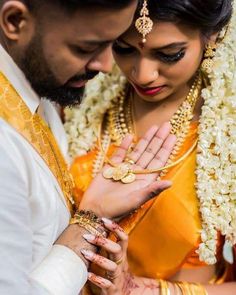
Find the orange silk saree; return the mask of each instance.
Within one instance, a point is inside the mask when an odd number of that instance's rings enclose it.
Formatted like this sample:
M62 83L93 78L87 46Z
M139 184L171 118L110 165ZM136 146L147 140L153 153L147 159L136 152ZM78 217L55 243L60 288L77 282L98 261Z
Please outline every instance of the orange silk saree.
M162 278L166 279L174 274L181 268L189 268L201 266L206 264L200 262L195 252L200 242L201 219L199 213L199 203L196 194L195 185L196 179L195 175L196 161L196 148L192 153L179 164L169 170L163 179L170 179L173 183L172 187L160 195L155 199L148 202L134 214L121 221L121 225L129 235L129 243L128 256L130 268L135 275L153 278ZM84 156L76 158L71 167L71 172L76 182L75 197L78 203L92 179L92 165L96 155L95 150ZM193 145L197 139L197 135L198 123L192 123L187 137L178 155L179 158L188 151ZM109 153L113 153L114 147L111 147Z

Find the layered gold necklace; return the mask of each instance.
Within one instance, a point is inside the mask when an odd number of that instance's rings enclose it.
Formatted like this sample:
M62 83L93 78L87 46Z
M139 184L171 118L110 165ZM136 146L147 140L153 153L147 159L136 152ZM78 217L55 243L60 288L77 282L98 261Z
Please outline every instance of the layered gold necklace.
M161 172L159 176L160 178L166 173L168 169L178 164L190 154L196 146L197 142L189 149L189 151L176 161L174 161L189 131L190 124L193 118L194 110L202 88L202 77L200 73L198 73L187 96L176 112L175 112L170 121L172 128L171 133L177 136L177 141L170 157L165 167L154 169L132 170L128 164L124 163L117 165L111 162L106 156L110 143L112 142L118 145L127 133L135 134L132 115L133 107L131 98L127 91L122 90L110 109L109 109L104 118L99 135L98 143L99 147L93 168L93 177L100 171L103 166L105 161L110 164L111 167L107 169L103 172L103 176L117 181L121 181L124 183L130 183L134 181L137 174L148 174Z

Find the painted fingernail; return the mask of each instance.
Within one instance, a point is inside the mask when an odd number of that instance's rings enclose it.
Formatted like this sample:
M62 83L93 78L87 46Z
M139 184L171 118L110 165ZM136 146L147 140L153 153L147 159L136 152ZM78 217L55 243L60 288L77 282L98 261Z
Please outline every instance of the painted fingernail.
M110 225L114 224L113 223L110 219L104 218L102 218L102 220L105 224Z
M94 235L90 234L85 234L84 233L83 238L89 242L90 242L94 241L96 237Z
M94 254L92 254L94 253L86 249L81 249L81 253L87 258L90 259L88 258L92 258Z

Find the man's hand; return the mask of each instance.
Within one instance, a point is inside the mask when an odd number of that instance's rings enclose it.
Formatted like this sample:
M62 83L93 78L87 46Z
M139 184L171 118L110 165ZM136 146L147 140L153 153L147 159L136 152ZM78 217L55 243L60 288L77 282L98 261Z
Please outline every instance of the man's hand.
M83 237L84 234L89 234L89 232L85 229L76 224L72 225L69 225L61 235L55 243L56 244L65 246L69 248L75 252L85 263L88 267L88 262L84 257L81 252L82 249L85 248L92 251L96 252L96 247L88 243Z
M91 210L100 217L117 218L128 214L139 207L147 201L160 193L164 190L170 187L171 183L168 181L156 181L158 173L137 175L136 180L130 184L123 184L123 183L105 179L101 171L94 179L88 189L85 193L79 208L81 210ZM171 153L176 141L176 137L174 135L170 135L171 127L169 123L165 123L160 128L153 126L137 144L132 152L128 156L135 164L131 169L153 169L163 167L166 163ZM113 156L111 160L117 164L122 163L127 155L128 150L132 141L132 136L127 136L122 143Z

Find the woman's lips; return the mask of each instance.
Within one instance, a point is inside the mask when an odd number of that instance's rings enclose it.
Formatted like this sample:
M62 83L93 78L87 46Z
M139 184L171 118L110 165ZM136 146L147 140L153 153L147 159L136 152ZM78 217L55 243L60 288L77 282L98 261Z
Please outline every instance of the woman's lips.
M148 88L143 88L138 86L134 84L134 87L137 91L138 92L143 95L148 96L154 96L161 92L165 87L165 86L154 87Z

